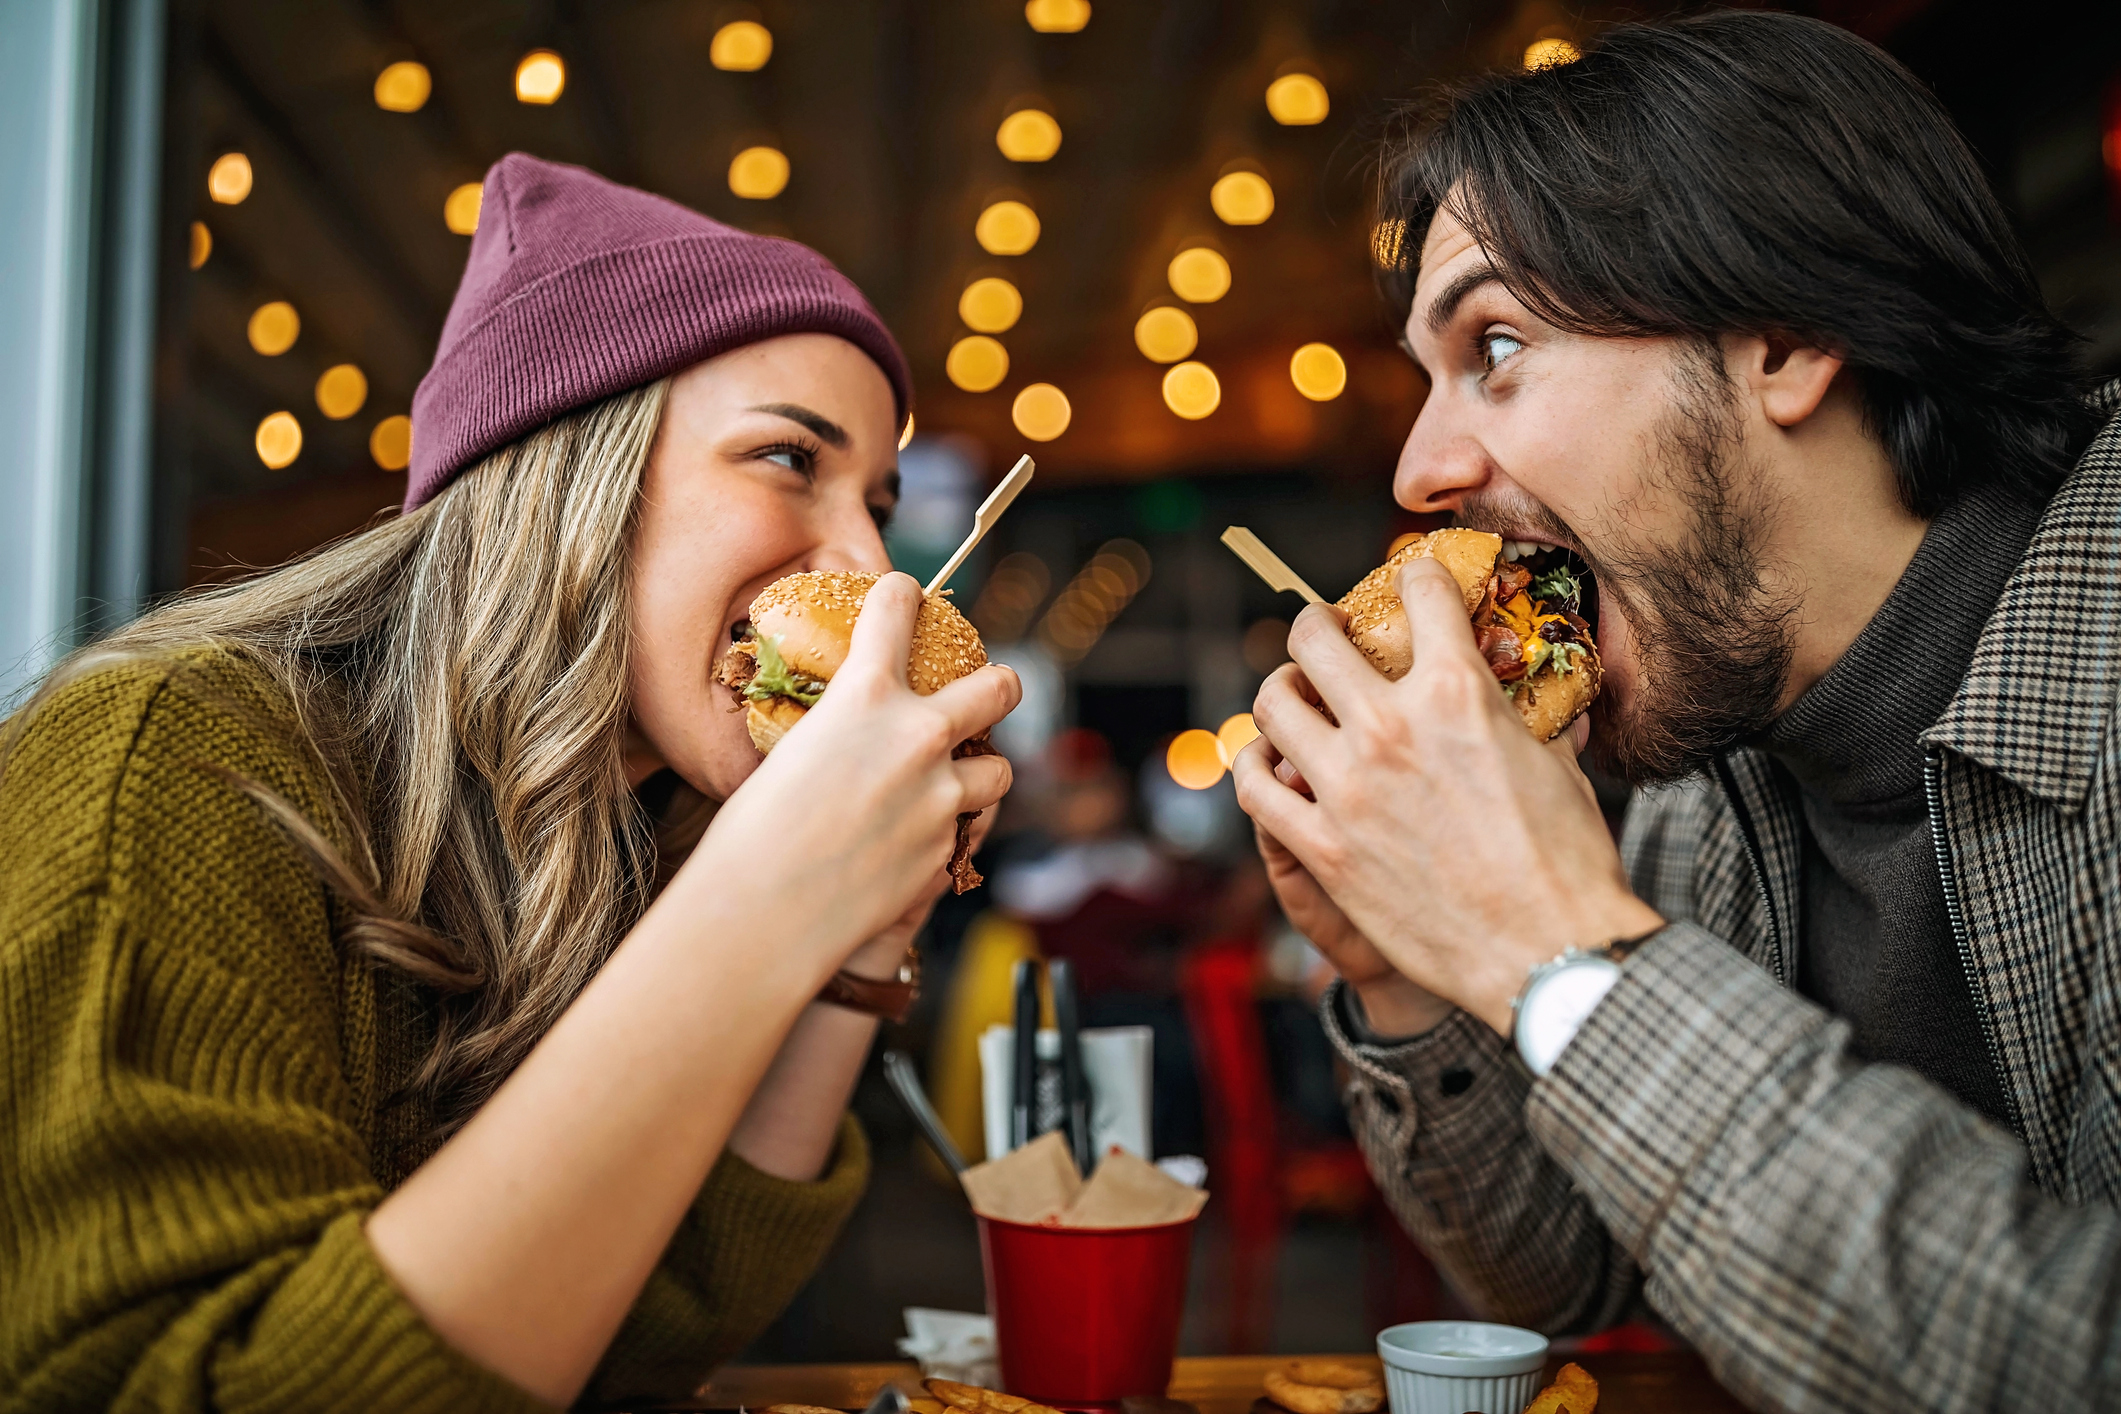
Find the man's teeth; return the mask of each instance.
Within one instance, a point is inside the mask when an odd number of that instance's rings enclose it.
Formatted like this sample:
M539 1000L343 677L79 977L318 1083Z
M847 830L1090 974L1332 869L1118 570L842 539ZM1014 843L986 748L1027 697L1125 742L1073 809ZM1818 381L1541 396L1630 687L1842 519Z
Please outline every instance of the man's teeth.
M1526 540L1504 540L1502 553L1504 560L1513 562L1523 558L1531 558L1543 552L1552 551L1558 547L1545 543Z

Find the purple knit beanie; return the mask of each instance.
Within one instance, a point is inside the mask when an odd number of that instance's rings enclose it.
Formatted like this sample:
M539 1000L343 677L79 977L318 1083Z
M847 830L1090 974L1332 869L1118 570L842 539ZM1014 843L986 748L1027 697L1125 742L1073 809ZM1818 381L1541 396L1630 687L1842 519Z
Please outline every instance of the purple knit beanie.
M489 169L467 265L444 326L435 360L413 396L414 438L404 510L424 504L479 459L563 415L732 349L780 335L813 331L841 336L871 355L893 385L901 423L911 404L911 376L896 341L857 288L820 255L796 242L751 234L723 225L664 198L620 185L586 170L513 152Z

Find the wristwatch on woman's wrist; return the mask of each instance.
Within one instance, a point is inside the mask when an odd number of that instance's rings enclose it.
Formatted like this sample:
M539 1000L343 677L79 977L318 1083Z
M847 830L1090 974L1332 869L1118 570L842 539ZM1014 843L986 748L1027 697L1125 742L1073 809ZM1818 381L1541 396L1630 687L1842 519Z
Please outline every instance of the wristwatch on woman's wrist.
M1617 940L1589 950L1570 948L1553 960L1534 967L1513 1003L1513 1040L1520 1058L1535 1078L1548 1074L1597 1005L1620 979L1620 964L1628 955L1662 931L1661 927L1634 938Z
M894 976L888 979L865 978L843 968L831 977L817 995L818 1001L898 1022L904 1022L918 997L920 972L918 949L909 947Z

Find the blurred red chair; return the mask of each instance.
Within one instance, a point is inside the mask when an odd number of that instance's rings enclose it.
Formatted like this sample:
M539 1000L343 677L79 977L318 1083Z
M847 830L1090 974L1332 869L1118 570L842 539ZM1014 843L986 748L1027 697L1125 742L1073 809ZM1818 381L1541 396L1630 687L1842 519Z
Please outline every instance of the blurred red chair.
M1284 1123L1276 1101L1265 1033L1258 1007L1259 942L1255 936L1221 936L1190 948L1180 965L1180 988L1199 1070L1208 1141L1210 1207L1229 1233L1229 1269L1224 1287L1229 1321L1223 1352L1234 1354L1263 1351L1270 1335L1276 1267L1289 1218L1302 1211L1327 1212L1389 1221L1357 1146L1350 1140L1301 1140Z

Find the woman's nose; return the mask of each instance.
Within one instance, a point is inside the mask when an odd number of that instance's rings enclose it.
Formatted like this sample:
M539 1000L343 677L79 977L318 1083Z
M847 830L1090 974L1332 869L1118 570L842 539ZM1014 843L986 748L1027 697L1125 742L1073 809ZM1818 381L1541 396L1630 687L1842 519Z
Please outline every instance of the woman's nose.
M865 506L858 514L845 514L834 517L807 561L806 569L882 573L891 570L892 564L881 534L871 514Z
M1494 473L1493 463L1479 439L1451 425L1447 409L1439 406L1443 400L1432 393L1409 433L1399 459L1394 478L1394 497L1398 504L1411 512L1430 513L1455 510L1464 496L1485 484Z

